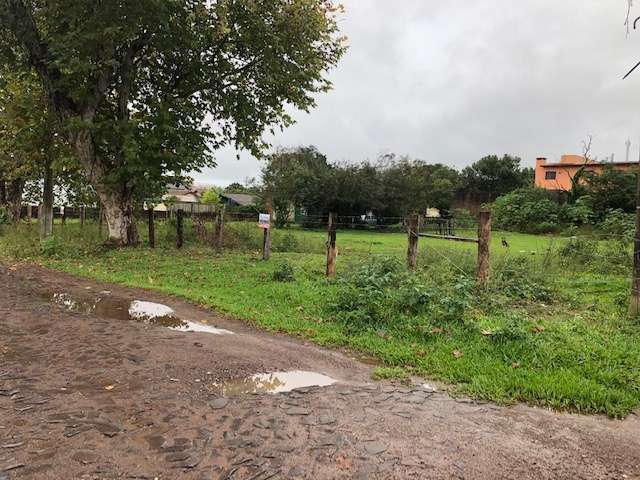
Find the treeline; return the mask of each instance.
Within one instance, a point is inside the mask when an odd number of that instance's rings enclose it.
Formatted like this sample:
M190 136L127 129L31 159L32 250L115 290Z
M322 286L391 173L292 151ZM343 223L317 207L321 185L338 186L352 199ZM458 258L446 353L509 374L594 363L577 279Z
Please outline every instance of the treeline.
M332 163L313 146L288 149L281 149L267 156L262 173L264 198L271 202L277 221L280 225L285 224L293 207L303 209L307 215L326 215L330 210L341 216L357 216L370 213L378 217L399 217L433 208L446 212L450 210L456 198L470 196L484 202L491 201L508 192L533 185L533 169L520 167L521 159L515 156L507 155L500 157L493 155L484 157L460 171L447 165L391 155L382 156L375 161L363 161L359 163Z

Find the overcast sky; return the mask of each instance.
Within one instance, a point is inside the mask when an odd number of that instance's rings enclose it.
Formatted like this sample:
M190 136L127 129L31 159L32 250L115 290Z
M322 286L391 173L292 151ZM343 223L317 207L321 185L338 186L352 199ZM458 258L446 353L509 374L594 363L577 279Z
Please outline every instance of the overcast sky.
M533 166L536 155L557 158L564 153L581 153L581 140L593 133L593 153L601 159L614 153L616 162L625 160L625 140L632 139L631 158L638 159L640 139L640 69L622 82L621 76L640 59L640 29L626 38L623 24L626 12L626 0L409 0L343 0L346 10L339 20L343 33L348 36L349 50L337 67L329 73L335 89L318 97L318 106L308 114L295 112L296 124L269 140L276 146L316 145L332 161L360 161L391 152L462 168L485 155L511 153L523 157L523 164ZM238 162L233 149L218 152L218 167L195 174L196 181L223 185L259 175L260 162L244 152ZM640 4L631 12L640 15Z

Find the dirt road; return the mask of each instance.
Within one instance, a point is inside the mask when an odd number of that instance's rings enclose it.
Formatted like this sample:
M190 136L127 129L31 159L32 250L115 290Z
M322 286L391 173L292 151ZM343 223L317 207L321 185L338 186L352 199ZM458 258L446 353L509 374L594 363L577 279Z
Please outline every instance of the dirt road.
M420 385L409 387L369 381L370 367L340 353L324 350L291 338L266 333L173 298L143 291L90 282L28 265L0 266L0 479L235 479L239 480L300 479L508 478L519 479L640 478L640 420L634 415L621 422L602 417L562 414L521 406L506 408L453 398ZM275 393L306 376L253 376L260 373L306 371L326 376L312 378L312 382L334 384ZM145 301L170 307L157 322L136 314Z

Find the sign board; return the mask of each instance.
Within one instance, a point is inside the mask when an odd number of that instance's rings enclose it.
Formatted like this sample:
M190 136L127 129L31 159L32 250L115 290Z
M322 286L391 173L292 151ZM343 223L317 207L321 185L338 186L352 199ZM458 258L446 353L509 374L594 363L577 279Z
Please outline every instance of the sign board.
M266 214L260 213L259 216L258 226L261 228L268 229L270 228L270 214Z

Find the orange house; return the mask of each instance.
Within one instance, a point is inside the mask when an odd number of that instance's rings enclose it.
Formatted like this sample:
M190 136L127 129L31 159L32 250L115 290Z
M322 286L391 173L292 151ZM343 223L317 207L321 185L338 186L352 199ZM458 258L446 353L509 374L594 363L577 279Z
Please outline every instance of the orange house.
M536 158L535 175L535 186L549 190L563 191L567 191L571 190L571 180L580 168L584 166L586 171L597 173L601 173L606 166L612 166L620 171L638 170L638 162L627 162L599 163L592 161L585 162L584 156L578 155L562 155L559 163L547 163L547 159L543 157Z

